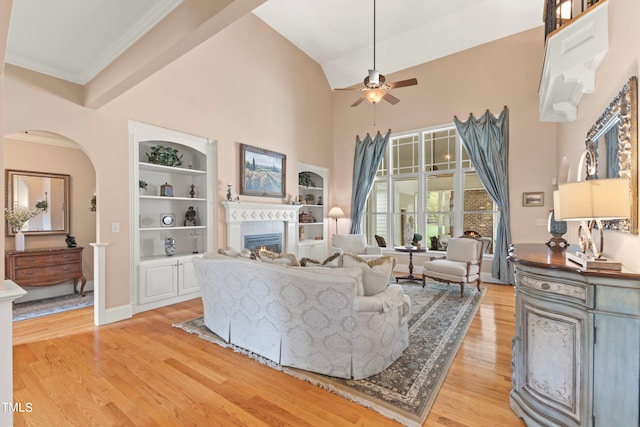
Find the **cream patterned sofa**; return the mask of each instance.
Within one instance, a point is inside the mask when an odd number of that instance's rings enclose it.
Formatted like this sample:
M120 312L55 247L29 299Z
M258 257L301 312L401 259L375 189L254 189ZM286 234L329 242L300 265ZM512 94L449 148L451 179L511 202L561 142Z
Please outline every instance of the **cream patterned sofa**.
M337 268L319 267L290 267L252 260L213 255L194 260L196 276L202 291L205 325L224 340L280 364L336 377L360 379L381 372L397 359L408 345L408 317L410 310L410 300L399 285L391 285L375 295L363 296L362 269L358 267Z

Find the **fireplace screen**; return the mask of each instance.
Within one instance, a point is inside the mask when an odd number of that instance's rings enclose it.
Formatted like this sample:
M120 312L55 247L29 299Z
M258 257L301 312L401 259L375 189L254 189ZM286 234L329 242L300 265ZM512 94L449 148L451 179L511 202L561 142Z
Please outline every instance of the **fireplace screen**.
M270 234L246 235L244 238L244 248L251 250L256 252L262 249L270 251L276 253L282 253L282 234L278 233L272 233Z

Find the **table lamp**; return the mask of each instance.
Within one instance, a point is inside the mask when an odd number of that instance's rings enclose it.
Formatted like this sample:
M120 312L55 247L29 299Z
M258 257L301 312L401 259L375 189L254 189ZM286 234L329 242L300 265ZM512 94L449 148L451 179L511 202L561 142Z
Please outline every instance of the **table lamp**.
M336 234L340 234L338 232L338 218L341 218L345 216L344 212L343 211L340 207L336 206L333 206L328 213L328 217L333 218L335 218L336 224Z
M621 270L621 264L608 261L603 256L604 235L603 231L602 220L608 220L628 218L630 214L630 187L628 178L612 178L608 179L598 179L559 184L557 198L554 197L554 208L557 219L569 221L579 221L578 237L581 253L574 254L567 251L567 258L587 268L597 268L615 270ZM595 224L600 229L600 242L598 246L593 237L593 230ZM593 254L586 254L589 249Z

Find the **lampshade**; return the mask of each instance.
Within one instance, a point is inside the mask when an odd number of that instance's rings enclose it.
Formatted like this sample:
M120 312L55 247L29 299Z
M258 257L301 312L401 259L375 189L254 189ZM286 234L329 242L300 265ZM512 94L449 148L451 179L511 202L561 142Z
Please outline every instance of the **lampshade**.
M629 180L625 178L590 180L561 184L558 191L554 193L554 207L556 219L573 221L597 219L608 220L626 218L630 217L630 205Z
M344 217L345 215L343 211L340 207L336 206L335 206L331 208L327 215L331 218L335 218L335 219Z
M560 191L556 189L553 193L553 201L554 219L559 220L563 218L562 213L560 199Z

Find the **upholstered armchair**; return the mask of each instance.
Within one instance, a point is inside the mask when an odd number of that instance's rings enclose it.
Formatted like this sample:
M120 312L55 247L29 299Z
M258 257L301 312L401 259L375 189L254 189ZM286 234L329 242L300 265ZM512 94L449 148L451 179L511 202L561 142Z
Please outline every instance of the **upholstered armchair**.
M366 259L376 258L382 256L382 248L368 245L365 234L334 234L332 240L332 244L330 248L330 252L339 254L348 253L352 253Z
M430 260L425 262L423 266L422 278L423 288L426 283L426 279L430 278L440 282L461 284L461 297L464 296L464 288L465 284L476 282L478 290L480 290L480 275L483 252L483 243L480 239L470 236L463 236L449 239L445 257L430 257Z

